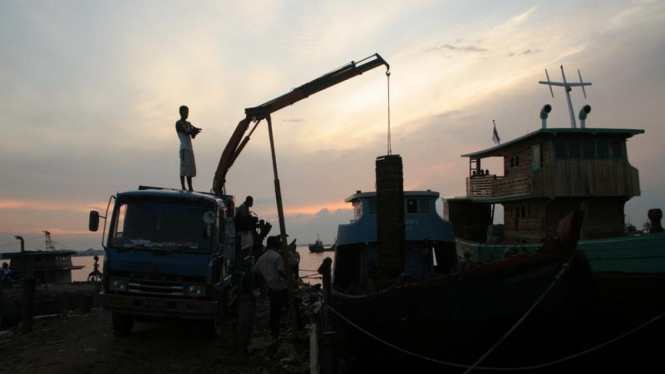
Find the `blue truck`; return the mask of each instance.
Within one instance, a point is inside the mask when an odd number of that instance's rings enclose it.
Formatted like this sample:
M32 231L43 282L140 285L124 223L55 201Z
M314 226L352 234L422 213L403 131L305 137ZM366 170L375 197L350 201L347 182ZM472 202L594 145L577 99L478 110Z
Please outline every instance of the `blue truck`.
M252 283L248 273L256 257L262 250L262 243L272 226L254 215L241 221L234 217L235 207L233 196L227 195L225 189L226 175L261 121L266 120L268 124L275 177L275 191L282 243L287 243L275 156L270 114L322 90L384 64L389 77L389 65L377 53L360 61L345 65L259 106L245 109L245 117L239 122L223 152L216 170L211 192L192 192L156 187L141 187L137 190L119 193L111 197L104 217L96 211L90 211L89 229L97 232L101 218L105 219L103 241L105 253L100 304L111 311L114 334L130 334L135 320L148 320L158 318L171 318L201 320L210 336L220 336L222 322L226 314L238 306ZM252 121L255 127L245 135Z
M151 187L139 187L138 190L119 193L110 199L116 202L107 210L108 226L105 244L105 259L103 271L103 290L99 297L101 306L112 311L113 330L117 335L130 333L135 319L172 318L201 320L211 336L219 336L225 313L233 306L252 259L253 239L260 243L269 230L268 224L255 218L254 223L246 232L252 236L245 246L238 245L234 215L234 201L232 196L210 193L193 192ZM90 216L90 229L96 232L100 214L94 210Z

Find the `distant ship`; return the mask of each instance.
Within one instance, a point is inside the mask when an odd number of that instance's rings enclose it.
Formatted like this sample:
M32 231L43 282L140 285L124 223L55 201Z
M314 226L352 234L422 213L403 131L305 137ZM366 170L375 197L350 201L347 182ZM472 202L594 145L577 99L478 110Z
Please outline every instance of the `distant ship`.
M335 245L325 247L323 243L319 236L320 235L317 235L317 239L314 244L309 244L309 249L311 253L321 253L327 251L334 251L335 249Z

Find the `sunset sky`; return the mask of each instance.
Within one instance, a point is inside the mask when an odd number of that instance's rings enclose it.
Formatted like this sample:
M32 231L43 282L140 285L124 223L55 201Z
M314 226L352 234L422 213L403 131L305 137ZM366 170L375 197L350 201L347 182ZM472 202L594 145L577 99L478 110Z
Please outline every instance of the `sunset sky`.
M570 127L564 93L538 84L548 68L551 80L561 80L560 64L570 80L578 80L577 69L592 86L587 88L587 100L575 89L572 93L575 109L592 105L586 127L645 129L645 133L628 140L629 162L639 169L642 195L626 203L627 221L641 228L649 208L665 208L665 123L665 2L661 1L355 1L41 1L1 0L0 5L0 127L0 253L20 249L14 235L25 236L27 249L43 249L41 230L48 230L63 249L101 248L101 233L87 232L88 210L105 210L110 195L144 185L179 187L178 141L174 127L180 104L190 106L190 122L204 131L193 141L198 171L193 187L209 192L218 158L246 108L259 105L345 64L378 53L391 64L390 105L393 153L404 157L405 190L434 190L446 197L463 196L469 161L459 155L492 147L492 119L503 142L540 128L539 110L546 103L553 105L549 127ZM302 245L313 242L319 233L326 244L333 242L338 224L348 222L353 213L343 200L357 190L374 190L374 160L387 152L388 98L386 71L382 66L315 95L272 115L288 234ZM255 197L253 211L277 224L267 127L262 123L227 177L227 190L240 203L248 194Z

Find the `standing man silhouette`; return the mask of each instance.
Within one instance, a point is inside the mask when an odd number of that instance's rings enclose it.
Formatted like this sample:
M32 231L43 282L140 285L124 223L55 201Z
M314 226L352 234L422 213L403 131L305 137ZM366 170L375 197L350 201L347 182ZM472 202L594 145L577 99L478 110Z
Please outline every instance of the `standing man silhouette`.
M189 113L188 107L183 105L179 108L180 118L176 123L175 127L180 141L180 149L179 153L180 157L180 179L182 190L185 190L185 178L186 176L189 189L189 191L193 191L192 182L192 178L196 176L196 167L192 144L191 140L202 130L193 126L190 122L186 121L188 117Z

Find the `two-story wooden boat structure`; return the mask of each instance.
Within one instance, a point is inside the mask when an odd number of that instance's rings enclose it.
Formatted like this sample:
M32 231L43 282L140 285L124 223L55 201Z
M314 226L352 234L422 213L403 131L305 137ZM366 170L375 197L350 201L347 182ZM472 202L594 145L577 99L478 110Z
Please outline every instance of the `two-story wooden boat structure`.
M537 251L546 233L554 230L556 222L572 210L582 210L585 216L578 245L589 259L601 299L615 307L621 304L627 309L636 311L644 308L656 310L665 306L665 236L660 224L660 209L649 211L649 219L658 219L651 224L658 229L647 235L625 233L625 202L640 194L639 171L628 162L627 143L632 137L644 133L642 129L586 128L584 122L591 107L585 106L580 113L581 127L577 128L568 94L571 128L547 128L546 121L551 107L547 104L541 112L542 128L523 136L491 148L462 155L469 158L469 174L466 179L466 196L444 199L444 217L453 224L457 240L458 254L468 250L476 263L486 263L516 253ZM503 175L483 170L483 160L497 156L503 160ZM504 209L503 224L492 225L495 204L501 204ZM573 86L587 85L566 83L564 75L564 83L546 82L541 83L566 87L566 95Z
M643 130L596 128L573 129L569 128L543 128L516 139L492 148L462 155L469 158L470 171L466 181L466 197L445 199L445 216L453 223L457 237L480 242L486 242L487 229L493 222L494 204L502 204L504 209L504 237L506 243L530 243L539 242L547 231L553 231L557 223L569 212L576 209L584 210L586 218L582 229L581 240L621 236L624 232L624 205L630 198L640 195L638 172L627 160L626 140L637 134L643 134ZM504 175L493 174L482 170L482 160L491 157L503 158Z

